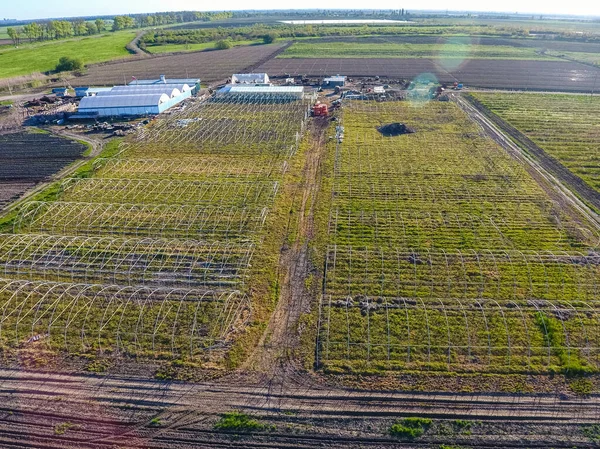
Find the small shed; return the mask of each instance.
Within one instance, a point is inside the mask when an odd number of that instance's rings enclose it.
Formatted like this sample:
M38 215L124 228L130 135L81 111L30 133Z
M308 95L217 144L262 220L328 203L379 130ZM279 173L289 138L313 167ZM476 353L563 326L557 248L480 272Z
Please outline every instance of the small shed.
M88 96L87 95L89 88L90 87L75 87L74 92L75 90L75 96L79 98L86 96Z
M268 85L270 82L268 75L265 73L247 73L245 74L233 74L231 78L231 84L259 84Z
M68 88L64 87L65 88L53 88L52 91L57 97L62 97L70 95L68 94L70 93Z
M334 88L338 86L341 87L345 86L345 84L347 77L345 76L335 75L337 76L333 76L326 78L324 78L323 81L322 87L329 88Z
M79 98L80 98L88 96L93 96L98 94L101 92L109 92L113 89L109 87L92 88L94 87L75 87L74 92L75 90L75 96Z

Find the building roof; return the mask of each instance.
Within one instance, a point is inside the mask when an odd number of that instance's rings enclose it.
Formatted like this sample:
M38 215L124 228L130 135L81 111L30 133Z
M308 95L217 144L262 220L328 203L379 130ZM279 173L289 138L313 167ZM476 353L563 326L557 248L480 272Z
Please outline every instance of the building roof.
M156 79L134 80L127 85L131 86L144 85L171 84L186 84L190 86L194 86L202 81L198 78L172 79L165 78L164 80L160 78Z
M141 92L151 92L162 91L166 92L173 89L177 89L181 92L185 92L191 90L190 84L185 83L169 83L165 84L141 85L114 86L111 90L111 92L131 92L137 94Z
M129 95L146 95L163 93L172 98L180 96L184 92L190 91L191 89L187 84L179 85L173 85L168 84L164 85L131 86L116 86L107 91L98 92L97 95L102 96Z
M336 81L346 81L347 76L335 75L337 76L333 76L325 78L324 79L325 82Z
M117 91L113 90L105 92L98 92L97 96L107 97L108 96L138 96L158 94L165 94L170 98L179 97L182 93L180 90L169 85L168 84L165 88L154 90L135 91L125 90L119 90Z
M102 87L89 87L91 88L87 88L86 92L89 93L95 93L97 94L101 92L108 92L113 89L112 88Z
M269 83L269 76L265 73L246 73L242 74L233 74L231 80L232 84L239 83Z
M169 101L170 98L164 93L154 93L156 94L136 95L98 95L89 97L85 97L80 101L79 110L86 109L109 108L145 107L155 107L160 104Z
M228 85L219 90L219 93L226 94L228 93L233 94L300 94L304 92L304 88L301 86L256 86L235 84L233 85Z

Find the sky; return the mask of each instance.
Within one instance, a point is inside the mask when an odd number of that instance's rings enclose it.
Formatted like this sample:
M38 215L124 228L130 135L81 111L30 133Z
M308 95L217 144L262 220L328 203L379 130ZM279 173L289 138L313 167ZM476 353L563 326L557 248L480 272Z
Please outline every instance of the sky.
M54 1L44 0L0 0L0 18L17 19L22 20L55 17L69 17L99 15L126 14L186 10L205 10L217 8L221 6L229 10L252 9L274 9L291 6L298 3L282 3L281 1L267 0L260 2L249 2L245 0L231 0L221 3L207 2L195 0L61 0ZM600 16L600 0L502 0L497 2L477 0L456 0L452 2L439 0L424 0L403 2L396 0L379 0L376 5L380 9L394 9L445 10L449 8L455 10L488 11L530 13L588 15ZM330 0L326 3L321 0L302 0L302 8L326 8L364 9L366 5L364 1L354 0Z

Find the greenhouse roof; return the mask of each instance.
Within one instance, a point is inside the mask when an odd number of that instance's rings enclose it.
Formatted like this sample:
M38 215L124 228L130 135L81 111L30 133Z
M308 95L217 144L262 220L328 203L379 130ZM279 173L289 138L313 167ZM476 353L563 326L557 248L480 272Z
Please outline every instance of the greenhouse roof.
M160 104L169 101L169 96L163 93L155 93L157 94L135 95L100 95L89 97L85 97L80 101L79 109L106 108L115 108L120 107L124 108L129 107L142 107L146 106L151 107L155 107Z

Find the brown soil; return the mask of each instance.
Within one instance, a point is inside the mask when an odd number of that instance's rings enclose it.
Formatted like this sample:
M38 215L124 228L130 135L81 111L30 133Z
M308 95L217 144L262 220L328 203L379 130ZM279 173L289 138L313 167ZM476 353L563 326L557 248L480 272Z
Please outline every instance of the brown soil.
M600 69L588 66L577 62L565 61L499 60L474 59L458 60L429 59L421 58L410 59L378 58L279 58L270 60L257 69L262 72L266 72L273 76L289 74L317 77L338 74L354 77L371 77L378 76L393 79L412 79L424 73L433 73L441 83L463 82L466 87L474 87L506 89L577 92L589 92L594 89Z

